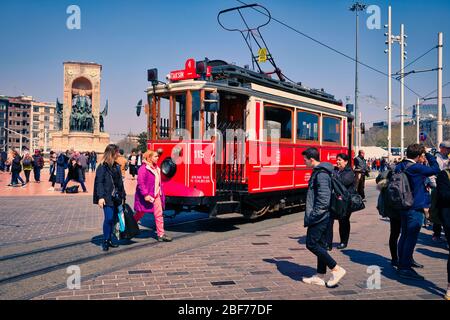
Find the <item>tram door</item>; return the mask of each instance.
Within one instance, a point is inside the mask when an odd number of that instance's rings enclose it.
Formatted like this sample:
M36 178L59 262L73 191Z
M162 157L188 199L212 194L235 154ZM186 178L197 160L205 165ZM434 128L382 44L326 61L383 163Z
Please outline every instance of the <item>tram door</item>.
M217 128L220 132L220 137L217 141L217 151L221 153L220 162L216 165L217 190L228 191L240 191L244 186L243 180L245 169L245 129L246 109L248 97L246 96L222 92L220 94L220 110L217 116Z

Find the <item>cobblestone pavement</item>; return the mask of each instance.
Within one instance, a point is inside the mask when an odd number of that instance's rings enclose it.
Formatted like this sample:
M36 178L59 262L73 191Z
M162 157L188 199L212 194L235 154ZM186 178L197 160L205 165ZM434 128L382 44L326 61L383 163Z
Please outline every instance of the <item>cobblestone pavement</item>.
M425 281L404 280L397 278L395 271L390 266L388 242L389 223L381 219L375 209L376 190L373 183L368 183L367 190L370 195L366 210L352 214L352 228L349 247L341 251L334 248L331 255L349 272L337 288L329 288L307 285L301 282L301 277L312 275L315 271L316 259L305 247L306 230L303 226L302 214L299 214L299 221L246 234L222 241L215 242L158 259L149 258L147 262L113 272L104 274L90 280L83 281L80 290L71 290L65 289L48 293L35 299L212 299L395 299L409 300L422 299L442 299L446 286L446 263L448 252L444 243L435 243L431 241L431 231L423 229L416 249L415 260L425 265L425 269L418 271L426 277ZM367 284L369 266L379 266L381 273L381 289L368 289ZM338 237L338 224L335 223L335 237Z

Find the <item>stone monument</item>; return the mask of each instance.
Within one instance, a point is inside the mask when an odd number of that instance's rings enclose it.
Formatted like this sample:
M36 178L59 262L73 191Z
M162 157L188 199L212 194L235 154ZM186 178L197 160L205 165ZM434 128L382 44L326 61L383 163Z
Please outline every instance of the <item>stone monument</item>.
M52 149L56 151L64 151L68 149L73 149L77 151L94 151L100 154L104 152L105 148L110 142L110 138L108 134L104 132L104 118L107 114L108 108L108 102L102 112L100 110L100 90L101 72L102 66L96 63L76 62L64 62L64 99L62 104L57 99L56 112L56 123L59 124L59 131L52 133Z

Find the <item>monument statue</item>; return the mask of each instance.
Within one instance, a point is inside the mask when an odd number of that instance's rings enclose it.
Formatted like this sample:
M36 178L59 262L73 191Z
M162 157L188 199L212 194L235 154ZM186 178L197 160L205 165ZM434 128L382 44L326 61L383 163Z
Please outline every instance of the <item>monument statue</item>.
M100 132L104 132L104 117L106 117L108 112L108 100L106 100L106 104L104 109L100 114Z
M62 104L57 99L55 117L57 120L59 130L50 134L52 148L56 150L63 150L72 149L82 151L93 150L98 154L102 154L110 141L109 134L104 131L104 117L106 117L108 106L101 113L100 104L100 91L101 75L102 65L91 62L76 62L70 61L64 63L64 100Z
M93 120L92 107L92 101L90 97L85 93L90 93L90 89L88 92L81 90L74 89L74 95L72 101L72 110L70 118L70 130L80 132L94 132Z

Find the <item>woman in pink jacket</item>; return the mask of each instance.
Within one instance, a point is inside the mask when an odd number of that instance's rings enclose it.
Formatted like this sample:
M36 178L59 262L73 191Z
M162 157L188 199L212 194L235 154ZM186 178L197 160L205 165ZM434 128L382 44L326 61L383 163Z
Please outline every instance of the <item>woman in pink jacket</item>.
M165 196L162 188L161 179L161 171L157 164L159 157L157 152L149 150L143 154L143 165L139 168L135 197L134 210L136 211L134 218L137 222L142 218L145 213L154 213L157 232L157 240L160 242L169 242L173 240L165 234L164 229L163 211L165 206Z

